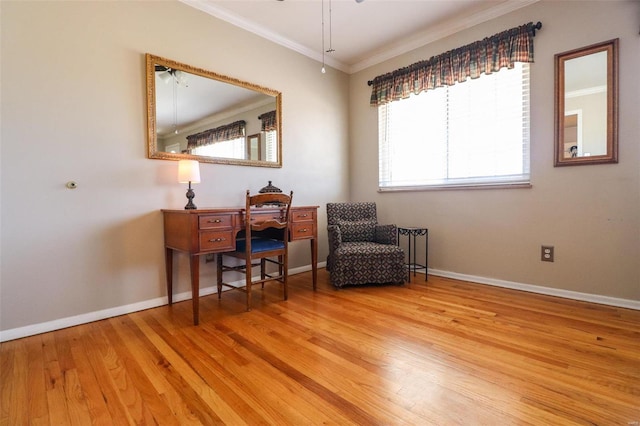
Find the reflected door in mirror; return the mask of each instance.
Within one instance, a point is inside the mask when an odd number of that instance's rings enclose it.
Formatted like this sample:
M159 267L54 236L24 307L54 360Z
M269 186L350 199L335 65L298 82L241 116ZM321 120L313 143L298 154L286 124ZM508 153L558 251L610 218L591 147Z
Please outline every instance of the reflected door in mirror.
M251 160L262 160L263 156L262 153L261 134L255 134L247 137L247 158Z

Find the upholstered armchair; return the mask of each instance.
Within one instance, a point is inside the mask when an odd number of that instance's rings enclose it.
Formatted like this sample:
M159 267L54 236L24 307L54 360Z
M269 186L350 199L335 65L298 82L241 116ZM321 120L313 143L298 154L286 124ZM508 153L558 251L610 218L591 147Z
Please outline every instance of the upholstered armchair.
M339 288L344 286L374 283L403 283L407 274L406 270L404 252L397 244L397 225L381 225L377 223L376 204L372 202L361 202L359 203L327 203L327 212L329 247L329 255L327 259L327 269L330 275L330 281L334 286Z

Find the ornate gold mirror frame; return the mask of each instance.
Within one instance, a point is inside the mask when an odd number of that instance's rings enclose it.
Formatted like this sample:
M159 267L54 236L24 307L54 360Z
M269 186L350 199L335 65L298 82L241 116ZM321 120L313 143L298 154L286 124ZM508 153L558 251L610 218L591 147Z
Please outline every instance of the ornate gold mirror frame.
M207 163L227 164L278 168L282 166L282 93L275 90L150 54L146 54L147 116L148 122L147 147L148 158L168 160L189 159ZM209 155L198 155L198 150L188 146L187 137L213 130L238 121L246 122L246 133L238 139L245 145L233 147L233 153ZM275 130L264 131L261 125L261 115L275 110ZM252 141L247 135L261 135L263 153L256 154L255 150L248 149Z

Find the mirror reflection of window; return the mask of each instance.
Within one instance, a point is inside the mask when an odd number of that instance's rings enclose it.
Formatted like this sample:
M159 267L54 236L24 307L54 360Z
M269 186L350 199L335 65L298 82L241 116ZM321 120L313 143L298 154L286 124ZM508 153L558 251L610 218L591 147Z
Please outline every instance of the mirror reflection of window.
M219 142L208 145L195 148L192 150L192 154L204 156L221 158L244 159L245 157L246 148L245 137Z
M277 135L277 131L269 131L265 132L265 147L266 151L265 160L271 162L276 162L278 158L278 148Z
M181 152L181 148L179 143L175 143L173 144L168 145L165 147L165 151L171 153L179 153Z

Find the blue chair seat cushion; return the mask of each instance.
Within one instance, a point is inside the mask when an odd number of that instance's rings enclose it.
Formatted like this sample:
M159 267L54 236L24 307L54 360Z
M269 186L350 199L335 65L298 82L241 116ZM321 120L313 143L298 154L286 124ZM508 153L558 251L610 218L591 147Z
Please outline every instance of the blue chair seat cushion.
M280 249L284 249L285 245L283 241L279 240L263 238L251 238L251 252L256 253ZM236 251L242 253L246 252L246 239L239 239L236 243Z

